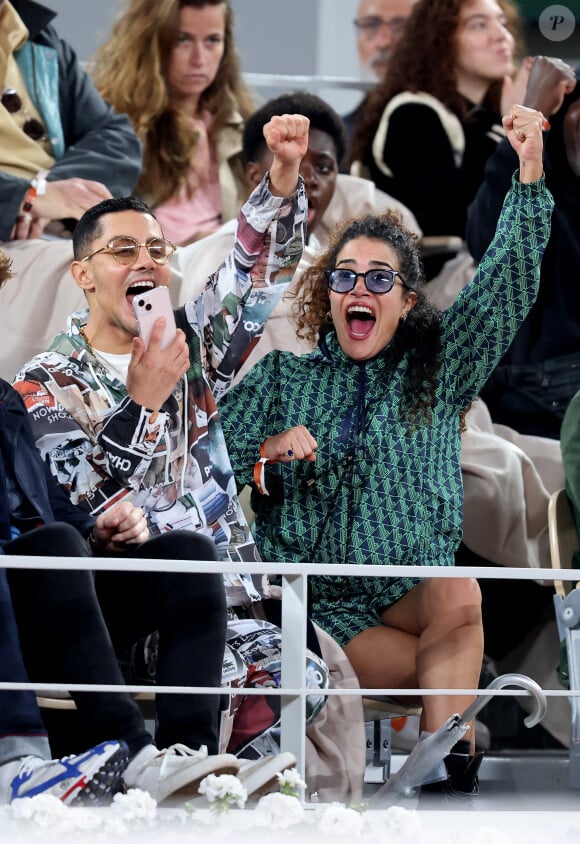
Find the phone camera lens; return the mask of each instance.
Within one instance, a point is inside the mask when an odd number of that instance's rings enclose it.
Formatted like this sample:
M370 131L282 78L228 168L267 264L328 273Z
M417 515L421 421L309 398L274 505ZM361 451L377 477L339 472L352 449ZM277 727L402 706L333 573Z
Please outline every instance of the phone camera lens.
M145 303L144 304L144 300L139 300L137 303L139 307L143 307Z
M152 307L151 303L147 303L145 307L145 310L149 311L153 308Z

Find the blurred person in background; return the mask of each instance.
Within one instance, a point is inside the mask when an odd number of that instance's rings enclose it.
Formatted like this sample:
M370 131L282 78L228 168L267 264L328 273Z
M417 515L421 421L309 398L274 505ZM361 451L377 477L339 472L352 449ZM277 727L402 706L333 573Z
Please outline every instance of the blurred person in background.
M414 213L425 236L455 236L464 239L467 208L482 180L485 163L505 134L501 125L501 115L507 113L514 102L523 100L523 93L511 81L515 72L516 45L519 29L519 15L511 0L420 0L414 6L402 36L392 55L388 74L370 95L362 113L350 152L351 172L369 176L379 188L398 198ZM436 274L449 256L444 253L424 263L428 280Z
M2 89L0 111L0 246L11 261L16 278L5 285L0 293L0 333L3 339L0 355L0 375L8 380L30 356L40 351L63 326L64 316L84 301L69 272L72 256L71 233L78 219L91 206L108 197L130 193L141 169L140 145L128 119L106 104L79 63L71 46L59 36L52 24L56 12L30 0L0 0L0 28Z
M393 48L401 38L412 7L417 0L360 0L356 17L353 22L356 32L357 49L361 74L364 80L379 81L384 77ZM366 97L352 112L342 117L350 140L357 121L363 109Z
M129 0L114 24L110 37L97 51L92 62L92 75L100 92L117 110L128 114L143 145L143 168L134 193L144 199L153 210L167 238L179 245L195 240L217 229L221 222L236 215L250 192L241 160L241 140L244 121L254 109L252 98L243 81L234 42L232 9L228 0Z

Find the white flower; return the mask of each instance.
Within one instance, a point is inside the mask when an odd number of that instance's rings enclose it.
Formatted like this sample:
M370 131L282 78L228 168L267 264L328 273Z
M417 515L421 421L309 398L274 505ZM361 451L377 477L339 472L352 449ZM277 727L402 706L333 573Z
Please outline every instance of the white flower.
M76 831L91 831L102 827L102 816L98 814L88 807L74 807L74 810L67 810L66 814L66 818L70 825L70 828Z
M118 793L114 796L111 808L115 815L123 821L143 821L150 824L154 821L157 811L157 804L153 797L147 792L137 788L131 788L126 794Z
M277 773L276 776L278 781L281 794L297 797L300 788L306 788L306 783L301 778L299 773L294 767Z
M496 827L487 826L483 826L471 832L470 837L470 841L474 844L509 844L511 837L504 831Z
M267 826L273 829L284 829L302 822L304 818L304 809L299 800L292 796L278 793L271 793L261 798L254 810L253 817L255 826Z
M113 840L117 838L125 837L129 834L129 829L123 819L117 816L111 816L110 814L105 817L105 825L104 832L109 840Z
M397 839L403 844L408 841L411 842L416 842L421 838L422 828L422 822L418 812L398 806L394 806L383 812L379 813L386 830L393 839Z
M220 775L210 774L201 781L198 790L200 794L205 795L211 805L211 809L217 813L227 812L234 804L243 809L247 799L247 792L239 779L232 775Z
M331 836L338 835L347 835L357 837L361 835L363 829L364 821L363 816L358 812L352 809L344 807L342 804L334 803L323 810L318 826L321 832L325 835Z
M55 796L48 794L40 794L33 797L27 797L14 800L10 805L12 811L13 817L19 820L28 820L40 827L50 827L63 820L63 816L66 815L67 809L65 805Z
M8 825L12 822L13 818L13 813L11 805L4 805L0 807L0 830L6 829Z

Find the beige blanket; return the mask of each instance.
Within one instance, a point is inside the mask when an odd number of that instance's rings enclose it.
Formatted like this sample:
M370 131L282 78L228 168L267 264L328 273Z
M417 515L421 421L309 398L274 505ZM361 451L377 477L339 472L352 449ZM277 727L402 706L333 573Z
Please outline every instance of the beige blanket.
M550 567L547 520L548 501L551 493L563 486L564 480L559 441L520 434L510 428L493 424L486 406L479 398L473 405L466 418L467 429L462 438L461 464L464 487L464 542L471 550L494 563L510 567Z
M365 736L363 716L362 698L358 695L339 696L331 695L315 721L308 727L306 735L306 772L307 792L311 797L316 793L319 802L339 801L347 804L361 802L365 762ZM316 624L316 631L324 659L329 668L331 677L330 688L359 689L358 680L345 654L338 644Z

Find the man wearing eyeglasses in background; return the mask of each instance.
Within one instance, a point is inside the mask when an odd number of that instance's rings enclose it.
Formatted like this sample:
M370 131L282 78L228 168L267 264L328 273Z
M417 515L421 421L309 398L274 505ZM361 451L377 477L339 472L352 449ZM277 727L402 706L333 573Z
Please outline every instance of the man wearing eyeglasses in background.
M16 277L0 292L0 333L3 339L0 355L0 376L10 379L26 359L45 347L62 325L62 315L79 306L83 300L68 272L72 255L69 230L88 208L109 196L130 194L141 169L140 145L126 115L117 115L98 93L86 73L81 68L71 47L59 38L51 23L56 13L32 0L0 0L0 246L12 260Z
M354 21L361 74L365 80L378 81L383 78L393 49L400 39L415 0L359 0L357 16ZM355 110L343 117L349 138L351 137L362 106L361 102Z

